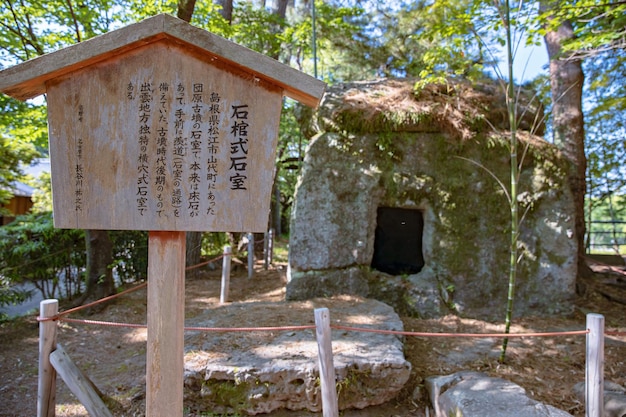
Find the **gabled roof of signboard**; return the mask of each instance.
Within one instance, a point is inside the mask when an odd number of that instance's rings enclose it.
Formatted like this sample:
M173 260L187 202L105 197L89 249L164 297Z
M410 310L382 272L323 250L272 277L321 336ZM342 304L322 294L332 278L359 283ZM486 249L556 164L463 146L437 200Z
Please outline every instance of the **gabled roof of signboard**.
M239 45L207 31L193 26L182 20L167 14L161 14L142 21L33 59L4 70L0 72L0 91L17 99L24 100L46 93L46 82L97 63L119 56L133 49L166 39L192 50L196 53L205 54L228 66L236 68L284 89L284 94L309 106L316 107L324 92L325 83L266 56Z

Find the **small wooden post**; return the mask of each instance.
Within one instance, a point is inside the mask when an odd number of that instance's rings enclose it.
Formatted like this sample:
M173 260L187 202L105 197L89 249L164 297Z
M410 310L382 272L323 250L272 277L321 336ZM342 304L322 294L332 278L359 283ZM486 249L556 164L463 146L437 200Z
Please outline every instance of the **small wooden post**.
M184 324L184 305L185 251L185 232L162 232L150 231L149 236L147 308L147 379L146 416L169 416L174 417L183 415Z
M335 371L333 361L330 321L329 310L326 308L319 308L314 310L315 321L316 325L316 333L318 348L318 358L322 397L322 405L323 417L339 417L338 406L338 401L335 382Z
M599 314L587 314L587 328L589 332L586 339L586 388L585 392L586 412L586 417L602 417L604 412L604 321L604 316Z
M231 246L224 246L223 263L222 270L221 283L220 304L228 303L229 289L229 285L231 266L232 250Z
M254 235L253 233L249 233L247 234L248 240L248 278L252 278L254 275Z
M56 347L57 331L57 325L56 321L50 320L40 321L39 332L39 360L38 383L37 417L54 417L55 413L56 373L50 361L50 355ZM51 318L56 316L58 312L58 300L54 299L48 299L40 302L40 318Z
M267 271L272 262L273 258L273 236L274 232L272 228L265 234L264 255L264 266Z
M268 270L269 268L269 255L268 257L269 251L269 232L265 232L264 235L263 259L264 261L264 270Z

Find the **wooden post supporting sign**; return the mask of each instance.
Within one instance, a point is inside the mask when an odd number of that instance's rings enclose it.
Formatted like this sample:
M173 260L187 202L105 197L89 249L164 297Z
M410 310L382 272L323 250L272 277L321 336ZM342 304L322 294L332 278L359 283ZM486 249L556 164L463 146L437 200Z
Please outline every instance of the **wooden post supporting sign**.
M146 416L182 416L183 408L183 367L184 350L183 341L184 317L185 239L185 232L149 232L148 274L148 312L147 323L148 327L146 393ZM177 381L170 385L169 381Z

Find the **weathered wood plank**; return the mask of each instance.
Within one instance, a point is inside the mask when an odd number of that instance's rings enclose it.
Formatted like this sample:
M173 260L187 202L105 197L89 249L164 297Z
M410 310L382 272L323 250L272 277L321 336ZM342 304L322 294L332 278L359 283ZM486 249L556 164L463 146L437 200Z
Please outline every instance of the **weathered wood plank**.
M147 307L147 337L146 416L169 416L174 417L183 415L184 319L185 246L186 242L184 232L150 232L149 235Z
M142 21L34 59L0 72L0 91L19 99L24 100L45 93L47 82L94 64L98 62L105 61L131 50L167 38L213 56L227 64L243 69L254 76L283 88L286 95L312 107L316 107L324 92L325 84L318 80L268 57L236 44L202 29L192 26L181 20L166 14L161 14Z
M59 375L63 380L70 390L78 399L92 417L114 417L100 397L95 386L92 382L73 362L61 345L57 345L56 349L50 356L50 361Z

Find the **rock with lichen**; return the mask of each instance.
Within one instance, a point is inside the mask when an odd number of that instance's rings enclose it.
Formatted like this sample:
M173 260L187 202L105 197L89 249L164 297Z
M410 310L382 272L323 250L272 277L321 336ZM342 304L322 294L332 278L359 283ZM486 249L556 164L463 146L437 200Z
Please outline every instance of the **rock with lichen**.
M388 302L398 311L414 316L431 317L451 312L478 317L503 318L507 300L510 263L510 144L502 96L493 85L459 83L415 89L412 80L384 80L334 86L327 92L318 111L303 116L304 131L312 135L297 188L291 223L288 298L293 300L338 294L355 294ZM524 96L519 99L525 110L517 134L520 166L518 202L521 227L517 243L519 252L514 314L550 314L569 311L575 288L577 242L574 236L574 202L566 182L567 162L556 147L532 133L543 130L541 108ZM423 219L420 254L423 261L419 271L409 269L404 273L389 273L373 267L377 241L377 226L380 208L397 208L419 211Z

